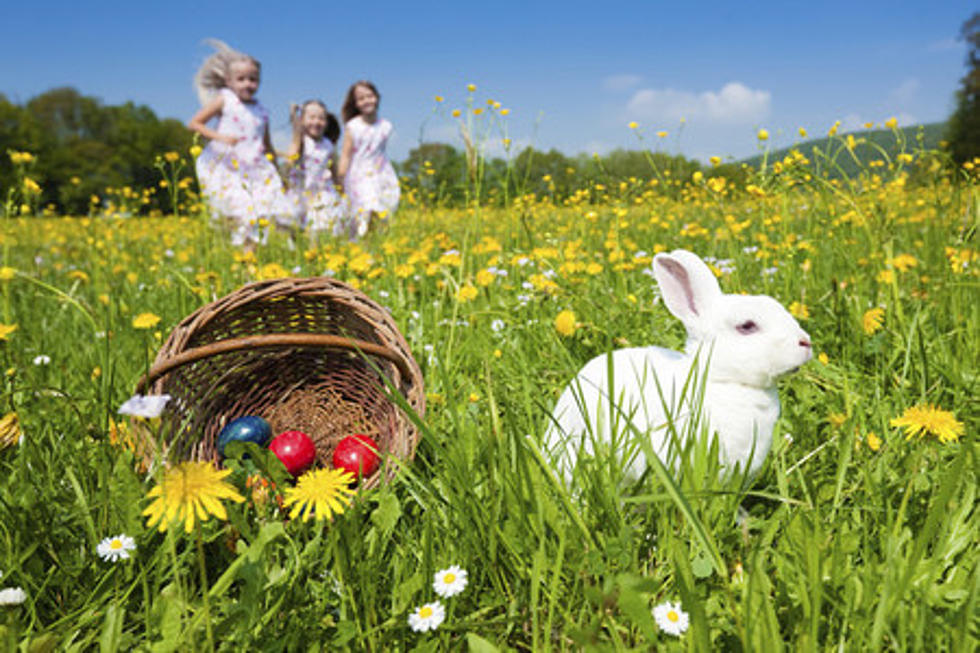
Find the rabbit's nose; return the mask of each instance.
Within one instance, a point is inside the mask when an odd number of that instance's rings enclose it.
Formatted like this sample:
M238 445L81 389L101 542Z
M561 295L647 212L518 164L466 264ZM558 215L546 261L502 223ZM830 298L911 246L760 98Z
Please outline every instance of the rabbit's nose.
M806 348L810 348L813 346L812 345L808 337L802 337L798 342L799 346Z

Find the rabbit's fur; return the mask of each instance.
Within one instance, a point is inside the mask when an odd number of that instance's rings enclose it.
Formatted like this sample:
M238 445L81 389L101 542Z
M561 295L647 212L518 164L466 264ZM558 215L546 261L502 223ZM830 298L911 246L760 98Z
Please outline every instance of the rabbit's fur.
M787 310L771 297L723 294L713 273L698 256L682 249L654 256L653 269L666 306L686 327L688 336L684 353L653 346L622 349L598 356L586 364L564 390L555 407L543 442L567 480L581 452L592 455L596 445L609 448L621 458L628 478L639 478L647 464L641 448L627 445L634 431L649 437L652 449L668 468L676 469L675 453L683 442L671 446L671 431L682 437L698 404L709 434L717 434L721 464L729 471L737 465L751 476L757 473L771 447L774 425L780 413L776 379L800 367L812 357L811 339ZM698 390L703 385L703 403L698 403ZM667 410L675 427L667 428ZM614 389L610 401L610 381Z

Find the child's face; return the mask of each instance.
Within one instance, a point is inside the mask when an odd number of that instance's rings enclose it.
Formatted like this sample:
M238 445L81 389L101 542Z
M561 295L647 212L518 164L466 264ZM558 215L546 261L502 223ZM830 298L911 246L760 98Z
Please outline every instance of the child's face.
M304 133L312 138L317 139L321 138L324 134L327 122L327 114L323 107L316 103L309 103L304 109L302 115L302 125Z
M355 105L361 114L371 116L377 111L378 96L368 87L359 85L355 88L354 93Z
M243 102L250 102L254 100L254 97L259 85L259 71L257 67L253 62L246 60L242 60L231 63L229 78L227 85Z

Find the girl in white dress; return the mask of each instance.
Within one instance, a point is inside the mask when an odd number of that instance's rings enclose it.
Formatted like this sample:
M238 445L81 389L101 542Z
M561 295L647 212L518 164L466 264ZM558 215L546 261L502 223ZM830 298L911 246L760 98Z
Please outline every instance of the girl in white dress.
M293 104L290 109L294 135L286 158L289 164L287 197L292 204L296 221L299 227L308 229L311 244L315 243L318 234L326 232L336 236L342 232L346 204L335 186L337 177L335 145L340 135L340 126L336 116L330 113L320 100L310 100L300 106Z
M196 161L196 171L203 191L211 207L213 217L221 219L232 228L232 244L252 249L260 240L260 223L275 223L287 227L292 221L292 211L285 197L278 171L273 162L274 156L268 129L268 112L255 97L260 80L260 63L251 56L234 50L221 41L211 39L210 43L217 51L205 61L194 80L203 106L189 122L187 127L210 140ZM217 129L208 128L207 123L218 116Z
M348 92L341 111L345 124L344 137L338 171L350 202L347 232L351 240L359 239L366 234L372 222L379 221L386 223L397 208L400 197L400 188L393 168L385 153L386 143L393 129L391 123L379 117L377 112L381 96L370 81L361 80L353 84Z

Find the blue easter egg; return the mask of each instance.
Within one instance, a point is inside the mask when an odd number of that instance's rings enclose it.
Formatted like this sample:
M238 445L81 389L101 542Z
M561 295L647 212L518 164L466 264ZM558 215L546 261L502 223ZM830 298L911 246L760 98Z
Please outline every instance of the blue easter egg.
M244 416L233 420L226 425L218 435L217 444L219 455L224 456L224 449L227 444L234 441L251 442L264 447L272 436L271 427L267 421L257 416Z

